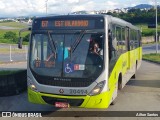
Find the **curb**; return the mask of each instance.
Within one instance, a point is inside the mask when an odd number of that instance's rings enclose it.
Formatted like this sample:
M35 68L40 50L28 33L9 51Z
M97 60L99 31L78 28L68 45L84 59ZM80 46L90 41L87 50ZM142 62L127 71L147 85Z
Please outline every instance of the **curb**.
M1 61L0 66L3 65L10 64L23 63L27 63L27 61L14 61L12 62L2 62Z
M153 63L158 64L160 65L160 62L150 60L146 59L143 58L142 60Z

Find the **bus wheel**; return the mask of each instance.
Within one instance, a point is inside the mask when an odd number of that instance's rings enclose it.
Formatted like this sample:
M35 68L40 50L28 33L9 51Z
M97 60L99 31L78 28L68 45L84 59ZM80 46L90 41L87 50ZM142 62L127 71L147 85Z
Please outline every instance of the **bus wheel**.
M115 105L117 101L116 97L111 103L111 105Z
M137 62L136 60L135 71L134 70L135 74L130 78L135 79L136 78L136 74L137 66Z
M118 80L118 90L121 90L122 88L122 74L120 72Z
M115 105L117 101L118 88L118 82L117 82L114 93L113 92L113 97L111 98L115 99L111 102L111 105Z

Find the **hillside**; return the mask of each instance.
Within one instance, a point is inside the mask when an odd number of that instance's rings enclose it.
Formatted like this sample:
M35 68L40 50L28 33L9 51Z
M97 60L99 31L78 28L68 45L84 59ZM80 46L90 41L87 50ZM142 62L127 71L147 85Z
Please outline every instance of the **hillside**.
M141 4L137 5L131 8L136 9L150 9L154 7L154 6L147 4Z

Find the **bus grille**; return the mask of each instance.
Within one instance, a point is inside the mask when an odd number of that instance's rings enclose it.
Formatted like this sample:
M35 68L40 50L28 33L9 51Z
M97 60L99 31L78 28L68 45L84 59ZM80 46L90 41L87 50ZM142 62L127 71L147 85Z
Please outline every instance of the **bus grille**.
M84 99L70 99L60 98L56 98L52 97L42 96L43 100L47 103L53 105L55 105L55 102L65 102L70 104L68 105L75 106L79 106L83 103Z
M43 76L35 74L36 73L32 71L33 75L37 81L39 83L45 85L55 86L64 87L87 87L93 83L94 81L94 79L92 78L71 78L70 77L71 81L64 81L58 80L54 80L54 77L51 77Z
M46 80L48 81L44 80L36 80L41 84L54 86L67 87L86 87L90 85L92 83L90 82L72 82L64 81L60 81Z

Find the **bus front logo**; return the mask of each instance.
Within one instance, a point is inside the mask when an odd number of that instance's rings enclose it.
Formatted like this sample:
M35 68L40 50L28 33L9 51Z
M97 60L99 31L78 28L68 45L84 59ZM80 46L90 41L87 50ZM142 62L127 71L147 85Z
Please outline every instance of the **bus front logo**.
M62 94L65 92L63 91L65 90L61 89L58 91Z

